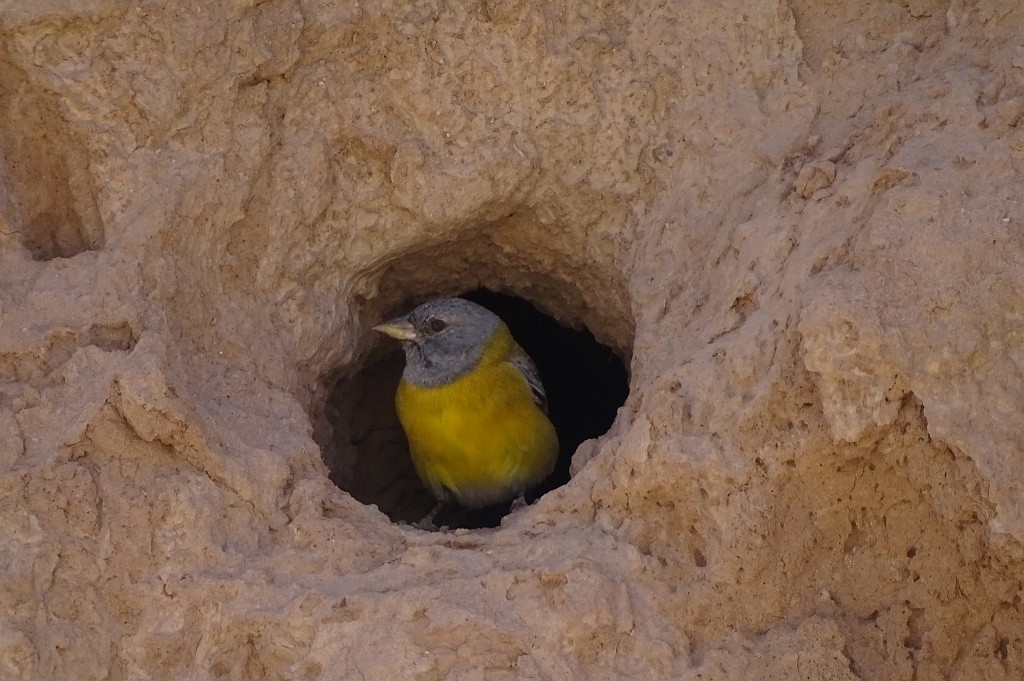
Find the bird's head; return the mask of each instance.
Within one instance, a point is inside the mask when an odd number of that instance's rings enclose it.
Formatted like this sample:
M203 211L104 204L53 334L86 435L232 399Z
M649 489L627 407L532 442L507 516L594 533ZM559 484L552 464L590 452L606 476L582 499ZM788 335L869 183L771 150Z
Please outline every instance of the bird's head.
M406 357L405 380L420 387L434 387L448 383L470 371L479 361L488 340L501 322L497 316L482 306L460 298L437 298L421 305L406 314L373 327L377 331L402 341Z

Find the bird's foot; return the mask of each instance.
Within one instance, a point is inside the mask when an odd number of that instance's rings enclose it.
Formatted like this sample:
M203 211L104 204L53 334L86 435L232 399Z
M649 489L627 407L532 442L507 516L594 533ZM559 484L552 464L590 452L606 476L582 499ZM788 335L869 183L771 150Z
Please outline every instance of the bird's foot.
M438 513L444 505L443 502L439 502L434 507L424 518L412 525L414 528L426 531L437 531L440 529L435 525L434 520Z
M521 494L515 499L514 499L509 510L509 513L512 513L528 506L529 505L525 498L525 494Z

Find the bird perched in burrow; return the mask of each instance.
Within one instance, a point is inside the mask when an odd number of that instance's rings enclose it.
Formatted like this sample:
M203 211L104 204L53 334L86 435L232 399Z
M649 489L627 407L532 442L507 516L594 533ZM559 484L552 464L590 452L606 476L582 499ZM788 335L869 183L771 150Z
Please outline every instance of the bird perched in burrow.
M418 306L409 313L375 326L375 330L402 341L406 362L395 400L398 417L408 440L411 457L419 477L440 502L419 525L430 528L434 517L444 503L455 502L470 510L518 498L549 475L555 466L559 447L556 432L547 415L546 394L533 361L515 341L506 325L498 316L478 304L459 298L438 298Z

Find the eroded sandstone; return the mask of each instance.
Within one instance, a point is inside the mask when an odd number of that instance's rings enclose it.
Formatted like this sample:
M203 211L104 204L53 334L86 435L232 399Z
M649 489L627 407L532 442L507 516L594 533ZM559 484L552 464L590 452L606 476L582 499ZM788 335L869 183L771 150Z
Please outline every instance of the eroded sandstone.
M0 3L0 556L0 667L5 678L280 678L1011 679L1024 677L1024 466L1021 369L1024 293L1021 192L1024 11L1015 2L744 2L706 3L346 2L118 3ZM482 286L526 297L568 325L585 325L631 362L631 394L608 434L577 451L573 481L491 530L426 534L394 523L332 485L314 434L324 429L328 379L351 376L374 350L370 324L402 303Z

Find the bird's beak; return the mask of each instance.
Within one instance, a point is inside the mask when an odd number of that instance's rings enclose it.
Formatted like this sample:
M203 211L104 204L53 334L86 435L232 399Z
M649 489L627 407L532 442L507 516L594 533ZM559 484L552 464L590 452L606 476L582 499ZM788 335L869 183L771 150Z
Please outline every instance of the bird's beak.
M401 317L380 324L373 327L373 329L393 338L401 340L413 340L418 339L419 335L411 323Z

